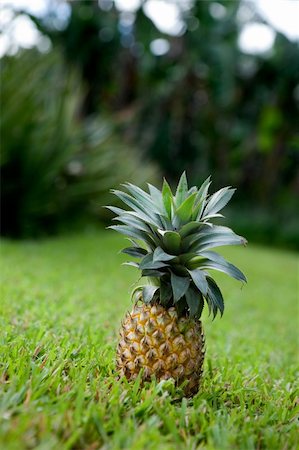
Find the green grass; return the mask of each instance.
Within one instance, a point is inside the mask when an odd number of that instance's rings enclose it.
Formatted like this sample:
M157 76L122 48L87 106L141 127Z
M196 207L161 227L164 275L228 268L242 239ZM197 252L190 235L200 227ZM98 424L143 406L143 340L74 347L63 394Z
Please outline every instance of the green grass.
M204 377L201 391L192 399L182 399L170 382L159 384L153 382L143 388L118 381L115 373L114 358L119 322L130 305L130 291L137 276L135 269L119 265L125 259L117 253L125 240L107 231L96 234L51 239L40 242L2 243L1 260L2 288L0 310L0 449L40 449L139 450L209 449L297 449L299 444L298 339L298 256L294 253L252 246L226 249L222 252L246 273L249 283L241 289L240 284L224 276L218 276L226 301L226 310L223 318L212 321L205 312L203 319L207 342Z

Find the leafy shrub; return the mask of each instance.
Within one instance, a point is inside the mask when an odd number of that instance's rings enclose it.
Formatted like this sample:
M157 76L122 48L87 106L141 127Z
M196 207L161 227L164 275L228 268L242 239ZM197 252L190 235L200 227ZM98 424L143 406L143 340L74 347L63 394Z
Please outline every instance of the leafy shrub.
M141 162L141 157L118 137L110 120L96 117L85 119L80 118L79 110L82 90L78 76L65 66L60 55L54 51L46 55L42 55L34 51L27 51L16 57L5 57L2 63L1 104L1 115L0 126L2 150L1 161L1 234L16 237L33 237L41 234L57 232L62 228L91 213L99 214L99 206L106 203L109 190L125 180L133 180L138 183L154 178L154 168L150 164Z

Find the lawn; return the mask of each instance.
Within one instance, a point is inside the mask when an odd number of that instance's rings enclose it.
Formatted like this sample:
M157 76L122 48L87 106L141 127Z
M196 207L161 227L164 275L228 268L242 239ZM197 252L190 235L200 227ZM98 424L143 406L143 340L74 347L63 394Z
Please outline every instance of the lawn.
M104 231L77 236L63 237L36 242L3 242L1 247L0 362L0 448L5 450L16 449L60 450L67 449L111 450L240 449L267 449L276 450L297 449L299 445L298 280L298 254L250 245L246 248L223 249L223 254L242 269L248 277L248 284L242 288L239 283L224 276L217 276L226 300L226 310L222 319L217 317L214 321L205 312L203 316L207 345L204 375L201 391L192 399L181 398L170 382L158 384L154 382L140 389L137 382L133 385L116 380L114 358L118 326L123 315L130 306L130 291L137 274L134 268L120 265L125 256L117 254L125 240L112 232Z

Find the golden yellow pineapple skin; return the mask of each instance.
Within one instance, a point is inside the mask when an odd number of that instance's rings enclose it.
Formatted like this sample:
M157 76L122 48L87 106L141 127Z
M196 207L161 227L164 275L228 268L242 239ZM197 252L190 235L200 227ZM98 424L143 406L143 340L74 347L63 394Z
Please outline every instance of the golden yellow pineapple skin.
M124 376L129 380L134 380L137 376L141 369L143 369L143 381L150 380L153 375L158 381L171 378L179 385L187 380L188 382L185 388L185 395L194 395L198 390L201 376L205 350L204 345L204 336L201 323L198 319L192 319L183 317L179 318L174 307L167 309L160 305L135 304L131 313L127 313L120 330L120 339L117 350L117 368L122 376Z

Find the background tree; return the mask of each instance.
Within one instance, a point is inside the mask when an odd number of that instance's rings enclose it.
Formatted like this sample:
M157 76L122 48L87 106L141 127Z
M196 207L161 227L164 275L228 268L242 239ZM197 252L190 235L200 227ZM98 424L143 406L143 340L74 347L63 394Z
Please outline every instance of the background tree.
M54 48L59 47L67 63L78 72L83 84L83 94L79 109L82 120L104 113L114 125L114 131L126 145L139 148L140 158L145 155L159 165L163 174L174 181L184 167L188 172L190 181L198 184L212 172L216 188L224 183L240 186L235 200L236 210L230 213L238 216L240 232L264 240L298 242L296 211L296 198L299 192L299 134L298 125L299 47L278 32L271 52L260 55L247 55L240 50L238 39L242 24L239 17L240 1L195 2L180 12L184 27L181 32L173 36L162 33L145 13L146 0L140 6L135 13L119 11L112 1L68 2L70 16L59 30L55 24L55 7L51 7L43 18L31 17L40 31L49 37ZM155 52L152 45L161 38L166 51ZM243 222L244 208L250 210L250 220ZM256 12L251 20L261 22Z

